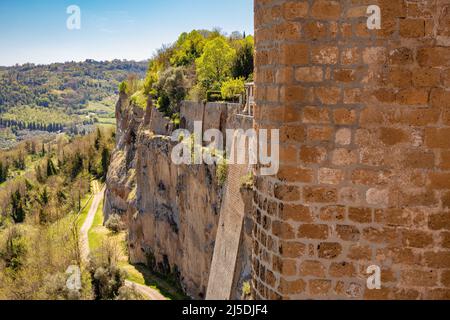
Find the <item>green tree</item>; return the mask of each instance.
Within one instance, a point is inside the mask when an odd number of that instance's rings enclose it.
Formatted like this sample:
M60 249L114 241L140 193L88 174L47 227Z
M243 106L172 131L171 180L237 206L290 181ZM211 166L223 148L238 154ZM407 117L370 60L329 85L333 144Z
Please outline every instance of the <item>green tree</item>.
M243 78L247 80L253 74L254 70L254 40L252 36L248 36L248 37L239 42L239 43L236 55L233 61L232 68L232 78Z
M101 131L99 127L97 127L96 137L94 145L96 150L99 150L100 148L101 141L102 139L102 135Z
M221 93L223 98L227 100L231 100L234 99L241 94L245 92L245 83L243 78L239 78L237 79L231 79L226 81L222 84Z
M3 163L4 162L0 162L0 183L1 183L5 182L8 178L9 170L8 165Z
M78 152L74 157L72 161L71 178L74 179L80 174L83 169L83 159L82 157Z
M204 36L196 30L189 33L185 33L181 34L177 42L172 56L170 60L172 65L177 66L186 66L190 65L197 59L202 55L205 46L206 40Z
M106 178L110 161L110 152L108 148L103 148L102 153L101 162L102 166L102 170L103 178Z
M163 72L160 76L158 81L156 85L156 89L158 97L159 97L158 104L159 109L167 115L169 116L174 113L179 111L179 106L182 100L186 97L187 91L187 82L183 68L179 67L177 68L170 68Z
M57 174L57 171L55 166L52 160L50 159L48 159L47 162L47 177L50 177Z
M0 253L0 258L5 262L5 266L15 272L17 272L23 265L27 249L26 248L26 241L16 226L12 226L7 232L5 249Z
M205 88L209 89L215 86L219 86L224 81L231 75L231 69L234 58L236 54L236 50L231 47L223 37L217 37L210 41L206 44L202 56L196 60L197 72L198 78L202 83Z
M50 201L50 196L48 192L47 187L44 187L44 189L40 196L39 202L40 202L42 206L46 206Z
M20 223L24 222L25 218L25 213L22 196L19 190L18 190L11 195L11 216L14 222L16 223Z

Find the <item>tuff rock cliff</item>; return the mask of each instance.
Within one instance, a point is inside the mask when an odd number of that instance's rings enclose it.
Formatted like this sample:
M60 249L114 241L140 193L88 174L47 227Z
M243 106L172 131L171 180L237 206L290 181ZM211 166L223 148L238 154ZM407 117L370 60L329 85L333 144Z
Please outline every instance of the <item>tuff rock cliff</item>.
M215 165L174 165L171 160L171 153L175 143L166 135L156 135L155 131L170 131L170 124L163 122L157 110L151 107L151 102L145 111L131 102L125 94L121 94L116 107L117 127L116 139L117 145L113 153L107 179L107 188L104 208L105 222L110 214L120 214L128 227L128 242L131 263L144 264L152 270L169 278L178 284L187 295L197 299L205 299L223 195L223 188L217 177ZM239 276L234 280L241 289L243 280L248 278L250 274L249 254L250 250L249 234L252 228L247 226L248 235L242 239L247 245L240 252L240 262L235 269ZM233 297L241 297L240 289L235 292Z

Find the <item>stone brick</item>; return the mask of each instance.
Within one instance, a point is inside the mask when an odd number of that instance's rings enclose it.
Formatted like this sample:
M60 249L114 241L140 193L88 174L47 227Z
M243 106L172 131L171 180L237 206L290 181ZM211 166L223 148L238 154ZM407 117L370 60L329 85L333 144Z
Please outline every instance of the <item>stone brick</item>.
M450 173L432 172L429 175L429 187L433 189L440 189L438 190L446 189L450 189Z
M275 236L280 237L278 238L283 239L287 240L295 238L295 233L291 225L285 222L278 221L274 221L272 224L272 234Z
M403 230L402 233L403 241L403 245L408 246L406 247L420 248L424 248L429 246L433 244L433 238L432 234L423 231L411 230Z
M429 291L428 291L424 298L428 300L450 300L450 290L446 289L434 289Z
M450 287L450 270L447 270L442 272L441 280L441 284L446 287Z
M299 294L305 291L306 285L306 284L302 279L294 280L287 280L281 277L280 282L279 289L280 293L285 294Z
M298 182L309 183L313 181L314 177L314 171L310 169L298 167L284 166L279 170L279 171L277 176L280 180L290 182Z
M397 95L397 101L399 104L406 105L424 105L428 103L429 97L429 91L425 89L415 88L407 88L399 91Z
M323 69L320 67L300 67L302 68L297 68L295 71L295 78L297 81L308 82L321 82L323 79Z
M273 259L272 268L274 272L278 272L284 275L285 276L293 276L297 274L297 267L296 260L290 259L283 259L277 256L274 256Z
M304 37L308 39L315 40L319 39L326 38L328 34L328 30L327 25L319 21L310 21L303 24L303 29Z
M306 93L306 91L304 87L291 85L292 86L283 86L280 91L280 101L283 102L289 103L294 102L301 102L305 101Z
M337 263L333 263L330 265L329 272L330 276L338 278L348 277L348 278L356 276L355 275L356 271L355 267L352 263L346 262L341 262Z
M409 168L424 169L430 169L434 167L435 159L434 153L430 152L416 151L411 151L406 154L404 163L405 167Z
M373 243L396 243L399 238L399 234L394 230L396 229L386 228L379 228L369 227L364 229L363 230L363 238Z
M425 144L430 148L441 148L450 149L450 128L426 128L425 131Z
M412 75L412 79L414 86L419 87L433 87L438 85L440 81L440 70L436 68L421 68L414 71Z
M393 68L389 73L389 84L392 84L393 86L402 88L406 87L411 86L412 78L412 72L409 70L405 68Z
M370 246L354 245L349 248L349 251L347 255L348 258L354 260L367 260L371 259L372 253Z
M317 98L322 104L329 105L334 105L338 103L341 99L341 89L336 87L322 87L320 88L315 88L314 92Z
M361 89L357 88L347 88L345 89L344 90L344 101L343 99L344 104L354 104L361 103L363 100L363 93Z
M369 169L357 169L352 172L352 181L354 184L358 184L370 186L377 186L386 185L389 181L390 177L390 173L388 171L384 171Z
M381 128L380 131L380 140L386 145L390 146L395 145L401 143L407 142L409 137L408 136L402 129L390 128Z
M316 0L313 5L311 9L311 16L317 19L330 20L338 20L341 14L341 7L339 2L337 1L321 0Z
M290 1L283 4L282 9L283 13L283 17L288 20L295 20L300 18L304 18L308 14L308 10L309 6L307 2Z
M309 60L309 52L308 54L309 49L307 45L303 44L285 44L281 46L280 55L281 63L289 66L296 65L301 65L308 64Z
M320 243L318 246L318 254L319 258L326 259L334 259L338 257L339 257L342 252L342 248L341 244L333 242L323 242L325 243Z
M329 114L329 110L324 108L310 106L308 107L303 108L303 123L322 124L326 124L330 122Z
M440 168L443 169L450 169L450 151L446 151L444 149L441 153L441 159L439 165Z
M313 279L315 280L310 280L308 284L309 292L312 295L326 296L330 291L332 287L332 283L330 280L320 279Z
M350 125L355 123L356 119L356 114L355 110L345 109L346 108L341 108L334 111L334 120L336 124L343 125Z
M359 189L354 187L341 187L339 190L339 203L341 203L349 205L355 205L360 204L363 202L363 198L361 193Z
M304 142L306 138L306 132L304 126L286 125L280 128L280 142L283 143L295 143Z
M304 224L299 227L297 236L298 238L315 239L320 239L324 240L328 238L328 226L326 225L312 224Z
M349 220L358 223L371 223L372 221L372 209L368 208L349 208L348 211L348 216Z
M416 265L420 264L422 259L422 255L417 253L413 250L409 248L403 248L393 247L395 248L382 249L377 251L377 259L391 259L394 264L401 264L409 266Z
M438 280L438 276L437 272L432 270L428 271L418 270L402 270L401 275L401 283L408 286L419 287L433 287L437 285Z
M298 150L296 147L289 145L281 145L280 148L279 153L280 151L280 160L284 162L290 163L294 163L296 164L298 160Z
M339 54L339 50L338 47L332 46L318 46L320 47L315 47L311 49L311 58L313 63L316 64L329 65L333 65L338 63Z
M432 230L450 230L450 212L443 212L445 213L434 214L429 216L429 228Z
M315 147L305 146L301 148L300 153L300 160L305 163L322 163L326 158L327 153L325 149L321 147Z
M292 186L281 184L276 184L274 190L274 194L277 199L285 201L296 201L300 200L301 196L301 192L298 186Z
M446 192L441 195L442 207L445 209L450 209L450 192Z
M371 188L366 193L366 199L367 203L371 205L382 206L387 206L389 202L389 192L387 189L383 189Z
M328 126L322 126L320 127L309 127L307 130L307 139L310 141L331 141L332 139L333 132L334 132L332 127Z
M422 66L429 67L435 67L450 66L450 47L429 47L427 48L422 48L418 49L417 54L417 59L418 63Z
M335 140L336 144L345 146L346 145L350 145L352 141L352 133L350 129L346 128L340 128L336 133L336 138Z
M450 251L440 251L436 252L432 251L434 252L425 252L424 257L425 265L432 268L436 268L440 269L444 268L449 269L450 267Z
M337 221L341 221L345 219L345 215L346 209L344 206L330 205L332 206L327 206L323 207L320 209L319 218L324 221L330 221L332 222Z
M315 187L305 187L303 191L304 195L304 200L308 203L332 203L337 201L337 193L336 189L329 188Z
M302 243L296 242L291 242L283 241L280 246L279 251L281 255L287 258L298 258L302 256L305 253L306 245Z
M291 40L300 40L301 38L301 29L300 24L292 22L283 22L285 23L278 24L273 27L275 31L273 35L276 40L288 41Z
M294 80L294 72L292 67L283 67L285 68L281 68L276 71L274 79L277 84L292 84Z
M447 91L443 89L433 89L431 93L431 97L430 100L431 104L433 107L442 108L450 108L450 91Z
M422 19L401 19L400 22L400 34L402 37L409 38L416 38L423 37L425 34L425 21Z
M300 264L300 268L299 275L305 277L309 276L322 278L321 277L326 277L326 269L324 265L321 262L317 261L305 261Z
M333 152L332 161L333 164L339 166L344 166L354 164L358 162L358 155L356 151L342 148L338 149Z
M285 221L292 220L292 221L301 222L313 222L313 217L310 208L303 205L284 204L280 204L280 218Z
M442 70L441 74L442 84L446 87L450 87L450 68L447 69L443 70Z
M336 169L324 168L320 168L319 171L318 175L319 183L322 184L336 185L340 183L344 178L344 173L340 170Z
M341 54L341 63L344 65L348 65L357 64L360 60L361 56L360 49L358 48L348 48L343 50Z
M410 48L402 47L401 48L397 48L391 51L389 54L390 63L394 65L403 65L412 63L414 59L414 55L412 50Z
M354 242L359 241L361 233L360 232L357 227L349 225L337 225L336 228L336 232L339 238L345 241L350 241Z
M357 77L356 70L352 69L336 69L338 70L334 70L334 74L333 76L334 80L338 82L342 82L347 83L355 81Z

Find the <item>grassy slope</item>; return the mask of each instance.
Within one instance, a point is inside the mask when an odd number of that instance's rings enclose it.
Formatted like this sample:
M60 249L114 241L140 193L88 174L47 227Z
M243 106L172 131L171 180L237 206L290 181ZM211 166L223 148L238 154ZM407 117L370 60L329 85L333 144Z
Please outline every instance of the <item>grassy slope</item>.
M145 285L161 292L166 297L169 299L180 300L187 299L184 295L175 290L169 282L152 274L144 265L133 265L129 263L126 240L126 233L122 232L118 234L114 234L105 227L103 225L104 222L103 217L103 202L99 206L95 216L93 224L88 234L89 238L89 246L91 251L94 251L99 248L104 240L107 239L117 241L122 249L122 253L119 265L121 269L125 271L127 280L143 285Z

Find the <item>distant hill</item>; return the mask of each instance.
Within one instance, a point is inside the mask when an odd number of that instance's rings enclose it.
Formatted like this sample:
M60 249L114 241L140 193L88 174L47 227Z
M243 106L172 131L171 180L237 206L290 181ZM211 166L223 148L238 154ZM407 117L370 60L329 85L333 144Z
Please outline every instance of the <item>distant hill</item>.
M100 62L92 60L87 60L83 62L56 63L48 65L40 65L28 64L9 67L0 67L0 137L6 135L5 130L19 137L35 131L52 132L85 130L86 126L98 122L108 124L114 123L114 107L119 85L122 81L126 80L129 75L134 74L139 78L144 78L148 67L148 61L139 62L116 60L108 62Z
M129 74L134 73L144 78L149 62L140 62L116 60L109 62L98 62L90 59L84 62L55 63L48 65L40 65L28 64L17 66L0 68L0 111L4 112L14 107L21 106L36 106L58 108L70 112L85 108L90 101L101 101L110 96L118 93L118 84L127 78Z

